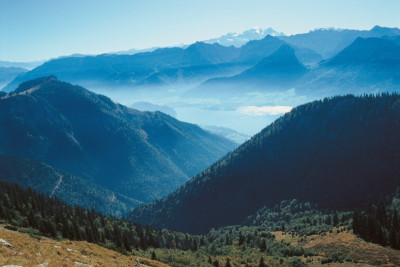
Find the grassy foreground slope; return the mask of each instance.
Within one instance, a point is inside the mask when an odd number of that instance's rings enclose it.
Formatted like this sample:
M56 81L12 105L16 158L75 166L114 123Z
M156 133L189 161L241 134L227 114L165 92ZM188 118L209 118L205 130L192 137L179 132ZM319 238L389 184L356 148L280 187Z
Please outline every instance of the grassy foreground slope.
M400 251L363 241L352 233L351 213L320 211L309 203L300 203L296 200L282 202L273 209L262 209L246 221L247 225L237 225L214 229L203 235L192 235L147 227L112 217L106 217L100 214L77 207L73 207L30 190L25 190L18 186L0 183L0 256L0 264L31 266L47 263L51 266L72 266L78 264L89 264L85 266L132 266L134 258L141 257L140 261L148 266L196 267L201 266L289 266L321 265L327 263L338 265L351 266L361 263L365 266L371 265L398 266L400 262ZM152 259L165 263L166 265L145 259Z
M133 266L136 259L139 259L142 267L150 266L155 267L168 267L169 265L160 262L131 255L129 256L123 255L115 251L107 249L98 245L81 241L72 241L66 240L61 242L44 237L36 238L31 237L26 234L7 230L0 226L0 238L5 240L13 246L11 248L0 244L0 265L38 266L40 264L46 263L50 266L76 266L85 264L95 266Z

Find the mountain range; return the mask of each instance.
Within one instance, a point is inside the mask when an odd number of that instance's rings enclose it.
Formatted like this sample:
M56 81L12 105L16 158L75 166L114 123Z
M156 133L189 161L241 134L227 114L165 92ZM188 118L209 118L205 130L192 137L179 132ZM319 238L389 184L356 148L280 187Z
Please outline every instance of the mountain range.
M250 41L263 39L264 37L268 35L276 37L277 36L281 36L285 35L281 32L278 32L271 28L263 29L262 29L258 27L253 28L245 31L241 33L228 33L219 37L206 40L202 42L209 43L217 43L224 46L231 46L240 47Z
M351 266L400 266L400 29L376 27L370 30L317 29L308 33L286 36L271 29L253 29L239 34L233 33L187 46L159 48L93 56L76 54L51 60L31 70L7 66L13 62L0 62L0 84L13 80L0 95L0 265L58 265L69 262L73 265L125 265L140 260L143 266L300 266L329 264ZM206 124L241 125L246 131L254 119L265 128L251 138L232 129ZM129 104L125 106L72 82L101 90ZM175 117L206 122L202 127L177 120ZM270 124L266 119L282 113L287 112Z
M264 58L252 67L234 76L209 79L186 93L191 96L205 96L209 95L224 96L258 91L267 92L277 92L295 88L298 95L306 95L311 98L317 99L323 97L350 93L354 94L388 92L396 91L400 85L400 46L390 38L359 38L331 59L324 60L312 67L306 67L297 59L295 50L286 45L282 45L276 52Z
M193 96L221 91L234 92L239 85L235 83L240 80L242 90L250 91L281 90L295 88L299 94L306 94L319 97L330 96L340 93L365 93L391 91L398 86L396 55L399 44L397 36L400 32L399 28L385 28L377 26L368 31L324 29L312 31L308 33L289 36L275 36L267 35L261 39L249 41L239 47L222 45L216 43L197 42L186 47L178 47L162 48L149 52L138 53L133 55L123 55L107 54L95 56L65 57L51 60L36 68L17 77L3 89L7 91L13 90L22 82L44 76L57 75L60 79L94 88L101 87L111 87L116 89L122 86L131 88L129 90L148 90L170 86L179 91L180 86L188 86ZM390 58L392 52L394 60L391 64L382 61L379 51ZM281 79L280 83L273 78L286 76L289 67L293 68L293 75L287 79ZM369 67L361 67L360 62L353 61L361 59L370 61ZM279 67L280 61L290 60L284 70ZM366 50L373 50L377 53L365 53ZM196 94L196 87L200 88L200 94ZM281 52L280 47L287 47ZM354 59L356 54L360 59Z
M81 87L59 81L54 75L22 83L16 90L8 94L3 94L0 99L0 154L11 155L39 160L55 168L65 171L86 181L131 199L131 203L151 201L170 192L196 174L200 172L237 145L229 140L205 131L195 125L181 122L160 112L141 112L115 103L105 96L95 94Z
M92 86L110 84L114 86L148 86L187 83L199 83L213 77L226 76L237 74L255 64L263 58L270 55L286 43L274 37L268 35L260 40L253 40L238 48L232 46L228 47L217 44L210 44L202 42L197 42L185 48L162 48L151 52L147 52L130 55L117 55L107 54L95 56L64 57L51 60L19 77L5 87L4 91L10 91L14 89L22 82L44 76L55 75L65 81ZM319 55L310 49L294 47L297 56L302 63L315 63L322 59Z
M354 42L332 58L320 63L318 68L311 69L301 80L298 85L298 92L316 96L327 96L335 94L345 94L349 93L358 94L364 93L391 92L398 90L400 83L400 46L391 40L386 38L357 38Z
M187 93L189 95L222 95L239 93L240 94L257 90L268 91L278 91L280 90L294 87L307 71L307 69L297 58L294 49L287 45L283 45L270 55L264 58L252 67L239 74L230 77L216 78L208 80Z
M278 38L298 47L311 49L319 54L326 59L332 57L349 45L354 42L356 38L385 37L396 36L400 35L400 28L391 28L376 26L369 30L334 29L330 28L326 29L317 29L307 33L291 35L292 36L279 36Z
M156 201L135 208L130 215L131 219L156 226L192 233L202 233L221 226L238 224L264 205L271 207L280 201L295 198L301 201L310 201L324 208L335 210L346 210L364 207L368 202L373 203L393 192L400 182L400 142L398 137L400 133L400 94L356 97L350 95L316 101L299 106L280 118L232 152L227 155L168 196Z

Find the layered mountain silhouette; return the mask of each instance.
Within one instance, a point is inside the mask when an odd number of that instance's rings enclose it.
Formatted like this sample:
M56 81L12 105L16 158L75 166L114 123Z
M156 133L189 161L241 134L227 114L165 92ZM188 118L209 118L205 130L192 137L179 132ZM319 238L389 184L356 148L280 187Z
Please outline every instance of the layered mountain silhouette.
M0 87L2 87L6 85L17 77L17 76L22 74L26 72L27 70L22 68L16 67L1 67L0 65Z
M312 67L306 67L299 62L294 49L286 45L282 45L278 50L268 57L266 57L250 68L237 75L210 79L188 92L189 95L202 96L212 95L216 96L257 91L280 91L295 88L297 94L306 95L312 98L318 98L342 94L349 94L376 93L397 91L400 85L400 45L396 43L396 38L358 38L351 44L335 56Z
M205 131L195 125L181 122L160 112L140 112L115 103L105 96L95 94L79 86L75 86L58 80L53 76L24 82L13 92L2 96L0 100L0 154L8 154L26 158L36 159L115 192L123 194L138 201L150 201L171 192L190 177L198 173L236 146L233 142Z
M93 88L99 87L124 86L139 88L191 84L197 85L210 79L221 77L229 77L237 75L255 65L278 50L283 45L289 45L294 49L296 57L304 65L314 65L324 59L330 59L336 55L359 38L367 38L378 37L397 42L396 36L400 35L400 28L386 28L377 26L368 31L352 30L320 29L304 34L300 34L289 36L276 36L266 35L263 39L251 40L240 47L228 46L223 46L217 43L197 42L185 48L179 47L162 48L149 52L138 53L133 55L126 55L106 54L95 56L76 56L64 57L48 61L36 68L24 74L19 76L5 87L4 91L12 91L22 82L45 76L54 75L65 81L81 84Z
M319 96L348 93L370 93L377 92L394 91L398 90L400 83L400 46L388 38L357 38L353 43L334 57L330 59L320 63L318 68L312 69L298 84L299 92Z
M295 54L294 49L287 45L282 45L279 49L270 55L264 58L252 67L237 75L230 77L218 78L210 79L191 91L190 94L197 95L206 95L224 93L224 94L237 92L242 93L258 89L271 91L277 91L290 88L296 85L299 80L307 71L306 67L300 63Z
M334 56L354 41L359 37L366 38L373 37L396 36L400 35L400 29L376 26L370 30L359 30L337 29L318 29L307 33L288 36L279 36L278 38L288 43L301 48L309 48L321 55L326 59Z
M107 189L96 184L70 174L64 171L57 169L37 160L20 158L8 155L0 155L0 181L21 185L26 188L29 187L38 192L43 193L52 197L56 197L72 205L78 205L87 208L93 208L105 214L111 214L117 216L121 216L136 206L142 203L135 200Z
M263 38L268 35L275 36L285 35L284 34L276 31L271 28L264 29L256 28L256 27L245 31L241 33L230 33L220 36L220 37L207 40L203 41L206 43L217 43L224 46L231 46L240 47L248 42L252 40L256 40L263 39Z
M165 76L165 73L171 72L172 82L179 78L182 80L192 79L192 76L201 75L212 75L215 71L215 65L226 62L232 61L232 57L235 58L237 53L237 49L230 47L224 47L217 44L207 44L198 42L186 48L175 47L169 48L162 48L151 52L147 52L130 55L123 55L107 54L95 56L69 57L60 58L49 61L20 77L6 87L5 90L10 91L17 87L19 83L40 77L51 75L55 75L61 79L71 82L87 85L97 84L102 85L110 83L115 86L120 85L134 85L138 86L150 83L154 83L154 75ZM179 69L182 69L183 74L173 77ZM226 72L217 72L217 74L223 75Z
M277 51L280 47L284 45L288 45L287 43L273 36L267 35L266 37L260 40L254 40L250 41L244 45L240 48L239 61L246 62L254 64L257 63L264 58L272 54ZM308 64L317 62L323 59L322 57L314 51L308 48L299 48L295 46L291 46L294 50L296 55L302 63Z
M135 220L161 227L196 233L207 232L210 228L241 223L246 217L265 205L270 207L282 200L295 198L304 201L309 201L319 204L321 208L344 210L364 207L368 201L374 202L393 192L400 182L400 114L400 94L356 97L350 95L321 100L299 106L277 120L238 148L165 198L135 208L129 217Z
M202 42L197 42L185 48L176 47L170 48L162 48L151 52L147 52L130 55L123 55L107 54L96 56L65 57L51 60L19 77L5 87L4 91L12 91L22 82L45 76L54 75L65 81L91 86L104 86L108 84L115 86L134 86L163 85L182 83L199 83L214 77L235 75L252 66L265 57L270 55L280 48L285 42L269 35L262 39L251 41L239 48L222 46L218 44L210 44ZM301 62L316 62L322 59L318 54L307 48L300 48L294 47L296 54Z

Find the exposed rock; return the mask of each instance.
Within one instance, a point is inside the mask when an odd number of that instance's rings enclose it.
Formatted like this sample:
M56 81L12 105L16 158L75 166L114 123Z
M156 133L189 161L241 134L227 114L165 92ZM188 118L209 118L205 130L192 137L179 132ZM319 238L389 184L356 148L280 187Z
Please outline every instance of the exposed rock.
M80 262L73 262L77 265L89 267L95 267L93 265L87 264Z
M4 246L8 247L12 247L12 245L6 241L0 238L0 244L1 242Z

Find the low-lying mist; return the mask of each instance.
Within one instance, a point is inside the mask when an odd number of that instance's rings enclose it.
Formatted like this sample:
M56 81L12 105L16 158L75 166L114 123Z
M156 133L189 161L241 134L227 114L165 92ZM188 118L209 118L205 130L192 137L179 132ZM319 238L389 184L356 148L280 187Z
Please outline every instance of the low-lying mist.
M250 136L255 134L272 122L277 118L287 112L293 107L311 100L305 96L297 95L295 89L286 90L271 92L263 92L257 89L253 91L239 94L235 93L225 93L217 95L201 96L192 96L186 93L192 87L187 85L175 86L153 87L149 86L141 87L105 87L87 88L95 92L106 95L115 101L129 107L135 107L136 103L141 102L147 102L155 105L166 106L172 109L176 112L176 118L183 121L201 125L206 125L219 126L229 128Z

